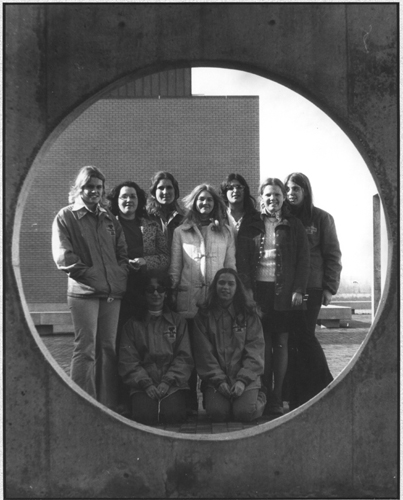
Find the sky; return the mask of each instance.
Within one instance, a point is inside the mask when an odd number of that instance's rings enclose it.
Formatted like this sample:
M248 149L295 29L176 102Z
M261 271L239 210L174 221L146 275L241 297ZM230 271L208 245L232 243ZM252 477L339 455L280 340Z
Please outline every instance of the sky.
M373 197L377 191L372 175L358 151L347 136L336 123L314 104L289 88L267 79L253 74L240 71L212 68L192 68L192 95L259 95L260 132L260 175L262 179L269 176L283 179L291 172L298 171L307 175L311 182L315 206L327 211L334 217L342 253L343 279L363 285L372 283L372 215ZM384 222L382 228L382 271L386 270L386 236ZM382 282L385 278L385 272L382 272Z

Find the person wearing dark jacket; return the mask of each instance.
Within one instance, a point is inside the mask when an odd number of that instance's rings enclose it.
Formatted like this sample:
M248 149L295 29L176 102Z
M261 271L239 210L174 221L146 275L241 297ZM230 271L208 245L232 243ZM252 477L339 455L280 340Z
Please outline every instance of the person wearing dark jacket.
M171 249L174 230L183 222L184 218L183 210L179 205L178 200L180 195L178 182L171 173L164 171L159 171L151 178L151 185L149 189L149 196L147 202L147 211L151 219L157 221L165 235L169 253Z
M53 258L59 270L64 271L68 277L68 303L71 313L75 332L74 347L71 365L71 379L90 395L111 409L116 410L117 402L117 363L115 346L121 298L125 294L129 267L126 243L121 225L105 206L105 177L96 167L86 166L81 169L69 194L69 200L72 204L60 210L53 222L52 231L52 248Z
M305 230L301 222L289 212L285 186L278 178L268 178L261 183L259 190L262 203L262 212L255 215L248 225L242 225L238 234L236 256L237 268L240 276L246 287L252 290L255 300L263 312L262 320L265 343L265 367L263 383L267 391L267 405L265 413L279 415L284 414L282 394L283 383L288 363L288 335L293 311L303 308L303 297L305 293L309 271L309 247Z
M205 398L207 416L215 422L230 420L249 422L262 416L267 397L260 390L264 364L264 343L262 327L253 301L247 296L244 288L236 272L231 268L223 268L216 273L208 292L207 300L199 309L194 321L194 350L197 371L202 380L202 388Z
M186 320L180 315L172 311L166 303L170 283L168 277L155 271L150 271L146 276L144 290L147 306L143 311L139 311L124 325L119 352L119 372L130 393L131 403L131 418L143 424L154 425L161 422L170 423L178 423L186 421L186 413L185 394L189 389L188 381L194 365L191 350Z
M318 208L313 205L312 188L309 180L303 173L292 173L287 176L285 183L292 213L303 223L308 237L310 250L310 270L307 288L308 297L307 308L299 317L295 324L298 355L294 390L291 394L290 407L294 408L306 402L322 390L333 380L322 348L315 335L316 322L322 305L327 306L331 302L332 296L336 294L339 286L342 267L341 262L341 253L333 217L328 213Z
M235 238L236 237L242 223L248 224L250 218L257 213L255 199L251 196L249 187L246 181L242 175L234 173L230 173L227 177L225 181L221 183L220 189L219 193L227 207L227 216L230 227L233 229Z

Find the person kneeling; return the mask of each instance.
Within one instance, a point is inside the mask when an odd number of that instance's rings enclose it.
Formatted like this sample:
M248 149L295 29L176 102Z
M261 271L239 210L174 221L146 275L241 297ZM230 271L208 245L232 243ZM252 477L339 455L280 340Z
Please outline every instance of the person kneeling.
M260 377L264 370L264 342L262 326L253 302L248 297L236 271L229 268L223 268L217 272L209 289L207 300L199 309L194 321L194 353L197 371L202 381L202 390L204 394L207 416L214 422L229 421L232 417L235 421L248 422L261 417L267 400L265 394L259 390L261 386Z
M185 390L189 390L188 381L194 365L191 352L186 320L180 315L172 311L165 303L169 281L167 277L150 272L145 281L145 292L146 307L124 325L119 353L119 371L124 383L129 386L131 405L131 418L136 421L148 425L155 425L159 423L180 423L186 421Z

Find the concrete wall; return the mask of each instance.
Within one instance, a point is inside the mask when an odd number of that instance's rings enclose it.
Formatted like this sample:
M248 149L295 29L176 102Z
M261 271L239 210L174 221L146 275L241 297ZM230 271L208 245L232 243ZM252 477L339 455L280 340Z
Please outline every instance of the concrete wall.
M6 389L5 409L6 497L205 497L253 497L278 498L325 497L392 498L397 496L397 282L397 89L397 4L204 4L24 4L5 4L6 90L6 215L4 252L7 260L5 351ZM32 163L48 139L98 97L96 93L126 78L180 66L213 65L247 70L275 79L308 97L335 119L357 145L375 178L387 218L389 246L389 270L384 296L371 331L358 355L327 391L291 414L252 430L219 435L180 436L162 431L154 431L114 415L74 387L46 351L32 328L19 286L18 236L21 210L33 174ZM352 204L351 224L359 224L359 209L352 200L343 200ZM329 171L329 178L337 188L337 173ZM340 187L349 180L339 179Z

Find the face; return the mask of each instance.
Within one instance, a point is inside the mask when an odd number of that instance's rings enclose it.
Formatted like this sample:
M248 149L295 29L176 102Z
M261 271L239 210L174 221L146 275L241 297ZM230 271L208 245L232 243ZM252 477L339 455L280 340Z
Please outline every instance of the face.
M162 205L168 205L174 202L175 198L175 192L174 187L172 183L169 179L161 179L158 183L156 188L155 195L157 201Z
M270 212L276 212L280 210L284 202L285 198L282 191L280 187L275 185L267 185L264 189L262 195L262 202L264 203L264 207Z
M290 203L295 206L299 206L303 203L304 197L304 189L297 184L292 181L289 181L286 186L287 193L287 197Z
M244 199L244 186L240 184L240 182L236 180L233 180L228 183L228 188L226 194L229 203L243 203Z
M131 187L125 186L120 189L118 200L118 206L120 214L125 218L134 218L138 205L138 197L135 188Z
M221 305L225 306L230 304L234 297L237 287L235 278L232 274L228 273L224 273L219 276L217 283L217 294L220 301Z
M148 309L157 311L162 310L166 294L165 289L162 285L161 286L156 278L152 278L149 284L146 288L146 298Z
M95 177L91 177L89 181L82 187L81 193L81 197L86 206L91 210L95 209L95 208L101 199L103 192L103 181Z
M198 211L202 217L207 217L210 215L214 208L214 200L212 195L206 190L203 190L198 196L196 202L196 207Z

